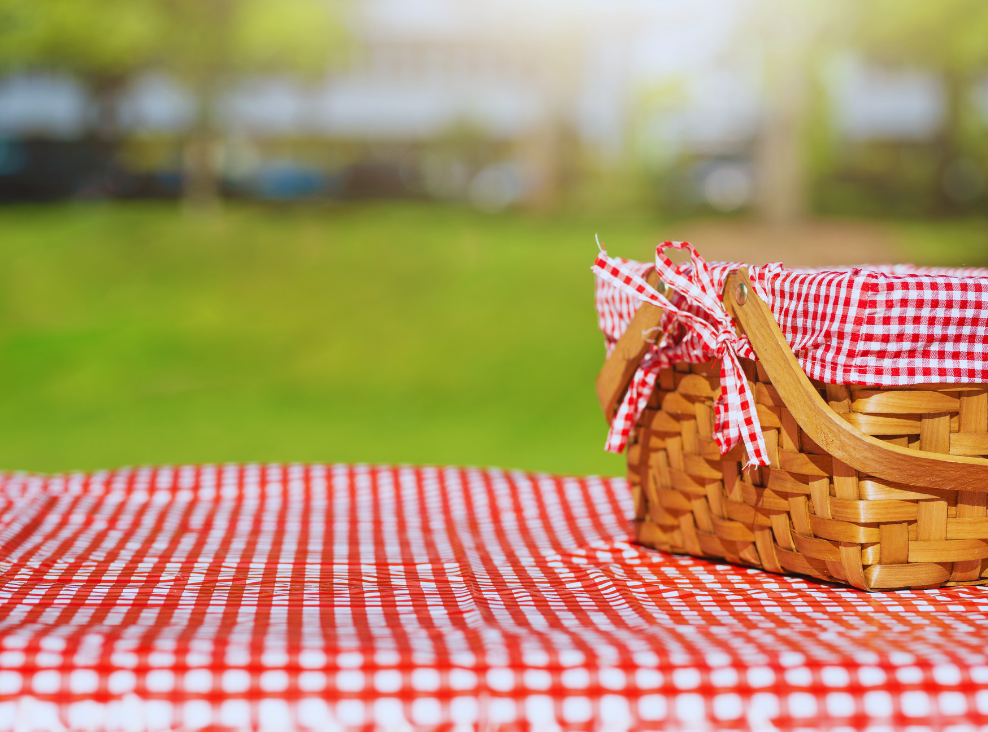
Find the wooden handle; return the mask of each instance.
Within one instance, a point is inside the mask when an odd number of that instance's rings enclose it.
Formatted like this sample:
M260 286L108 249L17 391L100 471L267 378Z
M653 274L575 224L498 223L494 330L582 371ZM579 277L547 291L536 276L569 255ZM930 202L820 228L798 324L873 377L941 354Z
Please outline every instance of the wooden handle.
M851 425L830 408L804 373L781 331L768 305L757 296L751 285L746 268L741 268L728 279L725 290L725 303L729 303L734 316L747 336L759 360L781 398L799 425L819 446L838 459L867 475L920 487L948 490L988 492L988 459L945 455L908 449L887 443L865 434ZM747 288L747 298L740 304L735 294L740 284Z
M643 332L658 327L663 313L661 309L649 303L643 303L637 311L605 363L596 380L596 393L608 424L612 422L617 410L617 406L624 394L640 362L650 345L643 336ZM660 277L654 269L646 278L646 282L654 288L660 283Z

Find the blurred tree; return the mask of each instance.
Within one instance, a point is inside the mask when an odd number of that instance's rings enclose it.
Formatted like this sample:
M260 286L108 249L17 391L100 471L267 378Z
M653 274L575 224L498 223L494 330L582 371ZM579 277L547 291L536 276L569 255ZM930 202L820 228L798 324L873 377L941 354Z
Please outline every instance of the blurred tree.
M323 74L332 60L339 57L344 37L340 15L331 0L154 0L164 12L166 29L158 40L158 63L187 83L199 102L197 119L185 142L184 164L186 200L195 207L208 207L218 199L216 123L212 102L221 87L228 86L240 75L262 73L271 74L284 73L315 76Z
M116 95L130 75L143 68L159 68L175 74L197 96L197 119L184 141L185 196L191 204L208 207L218 199L216 122L213 102L218 92L245 74L272 74L321 75L343 47L343 27L335 0L0 0L0 70L61 69L78 75L90 85L99 100L98 129L106 136L115 134L114 114Z
M164 27L160 9L153 0L0 0L0 73L37 70L69 72L81 78L92 90L96 99L96 130L103 139L116 135L116 99L130 73L151 61Z
M870 60L888 65L917 67L934 71L941 76L944 94L944 116L936 142L938 147L938 169L936 197L941 211L948 211L956 205L956 192L951 188L957 173L963 174L963 164L975 118L972 97L973 85L988 69L988 5L982 0L861 0L857 10L859 16L854 43Z
M757 181L756 206L761 217L774 225L792 224L806 214L809 192L807 177L807 125L815 76L823 59L846 32L849 0L757 0L750 22L743 27L739 38L743 52L755 48L760 61L764 101L755 155Z

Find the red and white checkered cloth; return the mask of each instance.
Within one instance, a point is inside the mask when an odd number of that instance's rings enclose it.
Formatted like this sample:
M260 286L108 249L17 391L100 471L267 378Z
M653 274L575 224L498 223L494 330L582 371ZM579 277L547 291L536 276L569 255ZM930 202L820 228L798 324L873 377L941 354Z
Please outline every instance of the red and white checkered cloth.
M918 268L906 265L820 270L803 268L788 270L778 263L748 268L750 279L758 295L768 304L806 374L827 383L893 386L921 383L988 383L988 360L983 356L988 335L988 269ZM718 302L726 277L739 263L705 263L689 244L666 242L658 247L654 267L675 293L668 303L642 280L654 266L599 255L593 269L597 276L595 301L609 353L643 300L671 308L662 319L665 336L642 361L612 423L605 449L622 452L629 434L653 392L656 370L676 362L705 362L725 356L755 358L746 337L735 338ZM718 404L717 436L724 453L742 440L753 464L767 464L758 418L743 377L722 371L723 394ZM673 265L662 252L668 247L687 248L693 255L692 262ZM713 330L721 339L713 346L706 331ZM699 307L696 292L705 294L707 305Z
M624 479L568 478L497 470L330 465L235 465L130 470L51 477L0 475L0 730L142 730L195 729L334 730L493 730L922 729L973 730L988 723L988 592L977 587L875 594L642 549L630 543L630 495Z

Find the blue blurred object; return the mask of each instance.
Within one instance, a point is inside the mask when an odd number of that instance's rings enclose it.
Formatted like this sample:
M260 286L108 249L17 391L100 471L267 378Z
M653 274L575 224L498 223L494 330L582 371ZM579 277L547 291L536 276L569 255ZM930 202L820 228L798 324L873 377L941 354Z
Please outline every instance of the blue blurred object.
M277 161L260 165L244 187L248 194L261 199L281 201L304 199L316 197L327 192L330 187L330 177L322 171L305 167L289 161Z
M165 196L170 197L180 195L182 189L183 179L181 171L175 169L173 170L165 170L156 172L151 175L158 188Z

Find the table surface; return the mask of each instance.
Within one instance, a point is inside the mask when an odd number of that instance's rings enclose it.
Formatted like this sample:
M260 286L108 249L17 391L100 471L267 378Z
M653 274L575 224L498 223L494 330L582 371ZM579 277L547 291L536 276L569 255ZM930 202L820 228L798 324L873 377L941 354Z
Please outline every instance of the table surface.
M49 477L0 475L0 729L153 729L218 727L280 729L704 729L973 729L988 722L988 664L983 633L988 621L988 591L977 587L867 594L858 590L643 549L631 543L627 486L623 479L559 477L490 469L325 465L236 465L141 469Z

